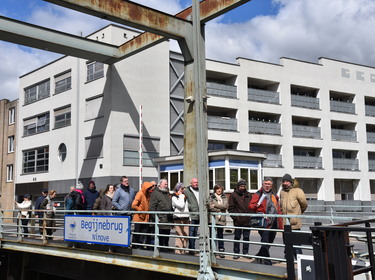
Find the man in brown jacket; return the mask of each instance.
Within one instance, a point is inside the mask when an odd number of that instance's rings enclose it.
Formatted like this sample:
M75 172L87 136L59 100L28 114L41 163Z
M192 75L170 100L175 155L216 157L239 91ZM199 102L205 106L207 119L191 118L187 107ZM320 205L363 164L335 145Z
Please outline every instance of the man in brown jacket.
M300 187L299 189L299 182L295 179L293 180L290 174L285 174L282 179L282 189L280 195L281 206L282 214L289 215L299 215L303 214L307 207L308 206L304 192ZM289 218L290 223L292 230L300 230L302 226L302 222L300 218ZM302 254L302 249L298 248L294 248L294 255L298 254ZM285 220L284 218L284 224L288 224Z

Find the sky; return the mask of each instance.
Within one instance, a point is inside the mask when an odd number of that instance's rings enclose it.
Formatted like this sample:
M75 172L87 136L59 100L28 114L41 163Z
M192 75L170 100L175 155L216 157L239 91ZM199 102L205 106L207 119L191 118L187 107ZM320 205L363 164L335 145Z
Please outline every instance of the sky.
M232 63L236 63L236 58L241 57L273 63L279 63L279 57L287 57L317 63L319 57L324 57L375 67L375 38L374 34L375 24L375 0L253 0L211 21L206 24L206 58ZM85 36L109 24L110 22L67 9L39 0L0 0L0 15L22 21L76 35L81 33ZM6 98L10 100L18 99L19 91L18 81L20 76L56 59L61 55L0 41L0 99ZM192 4L191 0L137 0L136 2L173 15Z

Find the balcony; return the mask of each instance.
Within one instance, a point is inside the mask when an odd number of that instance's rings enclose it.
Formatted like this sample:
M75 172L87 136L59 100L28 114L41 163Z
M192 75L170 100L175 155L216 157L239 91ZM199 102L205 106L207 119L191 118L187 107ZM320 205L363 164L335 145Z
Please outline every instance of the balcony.
M321 157L305 156L294 156L294 168L298 168L317 169L322 169L322 159Z
M330 100L330 110L333 112L338 112L351 114L355 114L355 105L354 103L338 101L334 100Z
M309 126L301 125L292 125L293 138L294 137L298 137L311 138L320 139L321 137L321 131L320 127Z
M365 114L366 116L370 116L375 117L375 106L369 105L365 105Z
M367 143L375 143L375 132L367 132Z
M235 86L223 84L215 83L211 82L207 82L206 84L207 94L209 95L222 97L235 99L236 97L237 99L237 87Z
M207 128L213 130L232 131L237 131L237 119L233 118L225 117L211 116L207 116Z
M263 167L282 167L282 156L278 154L266 154L267 157L268 158L263 161Z
M331 134L332 140L344 141L355 142L357 141L357 136L356 131L351 130L339 129L331 129Z
M359 166L358 159L353 159L337 158L333 158L333 169L336 170L359 170Z
M249 120L249 133L261 134L276 135L281 135L281 124L276 122L267 121Z
M277 92L265 90L250 88L248 88L248 100L251 101L267 103L276 104L280 104L279 99L279 93Z
M370 158L368 162L369 166L369 171L375 171L375 160L370 160Z
M319 104L319 99L314 97L297 95L296 94L292 94L291 97L291 105L293 106L305 108L314 109L320 109Z

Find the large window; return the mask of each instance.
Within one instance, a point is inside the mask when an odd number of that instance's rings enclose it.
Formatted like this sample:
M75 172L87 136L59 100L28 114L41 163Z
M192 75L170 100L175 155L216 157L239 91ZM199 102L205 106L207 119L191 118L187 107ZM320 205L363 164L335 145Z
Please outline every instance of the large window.
M95 158L102 157L103 147L103 135L98 135L96 136L88 137L84 140L86 140L86 158Z
M9 109L8 122L9 126L10 125L15 123L15 107L13 107Z
M256 190L261 186L258 186L258 170L256 169L247 168L231 167L230 170L230 188L234 190L237 186L237 182L241 179L243 179L247 182L248 186L247 185L248 190Z
M86 100L86 115L85 120L89 120L104 116L103 115L103 110L100 110L101 108L102 103L103 99L103 95L102 95L89 99Z
M23 153L23 174L39 172L44 172L48 171L49 155L49 148L47 145L46 147L42 147L25 151Z
M9 165L7 165L7 176L6 181L8 182L12 182L13 180L13 164Z
M100 78L104 76L104 64L99 62L90 62L88 63L87 64L87 82Z
M57 108L54 112L55 121L54 126L55 129L63 127L68 126L71 124L71 107L69 104L69 106L58 109Z
M32 86L25 89L25 104L29 104L42 99L46 98L50 96L50 80L48 80Z
M10 153L14 152L14 136L9 136L8 139L8 153Z
M67 90L71 89L71 72L69 69L69 71L59 75L55 76L55 94L57 94Z
M49 131L50 115L48 111L47 113L28 119L24 120L24 136L26 136L44 132Z
M124 138L123 161L123 165L139 165L139 137L135 136L126 135ZM142 150L142 166L154 166L153 158L158 157L159 155L159 139L155 138L147 137L143 137Z

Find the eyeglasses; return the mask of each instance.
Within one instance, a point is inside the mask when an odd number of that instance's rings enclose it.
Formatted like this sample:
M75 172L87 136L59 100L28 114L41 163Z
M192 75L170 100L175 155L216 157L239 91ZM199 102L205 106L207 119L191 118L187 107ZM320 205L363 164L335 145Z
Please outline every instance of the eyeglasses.
M152 187L156 187L158 185L154 184L156 185L152 185Z

